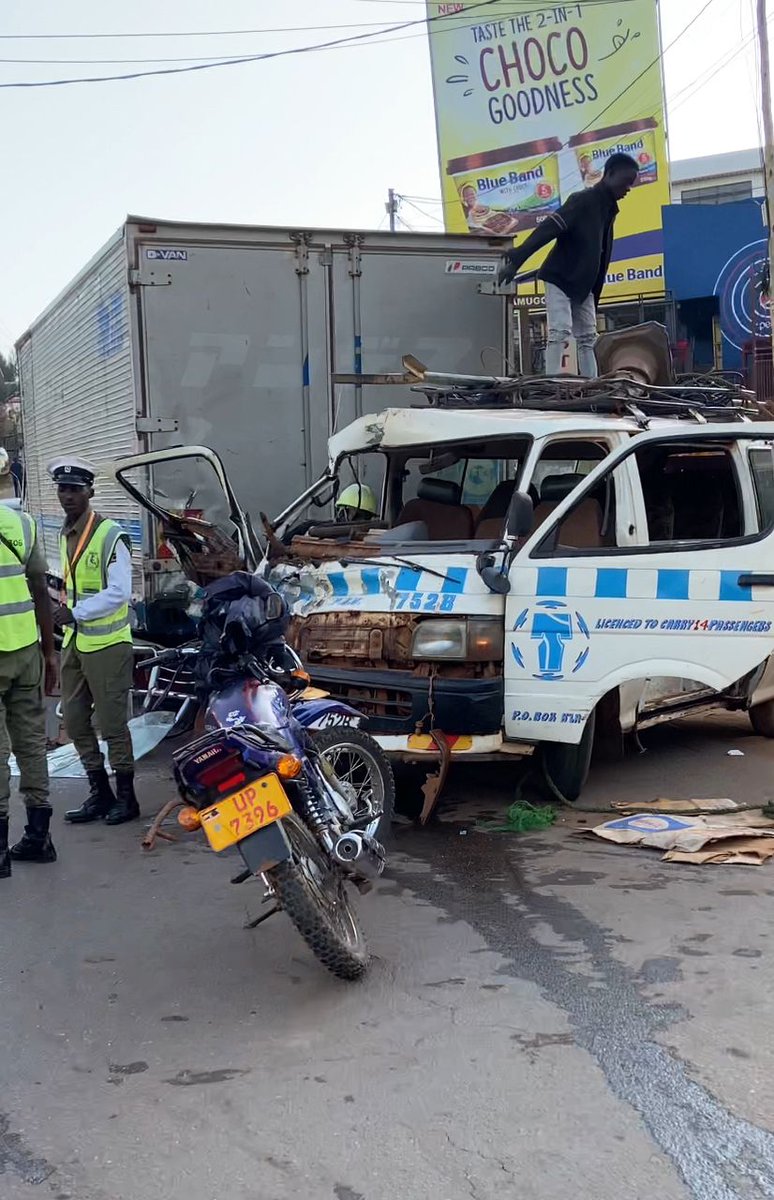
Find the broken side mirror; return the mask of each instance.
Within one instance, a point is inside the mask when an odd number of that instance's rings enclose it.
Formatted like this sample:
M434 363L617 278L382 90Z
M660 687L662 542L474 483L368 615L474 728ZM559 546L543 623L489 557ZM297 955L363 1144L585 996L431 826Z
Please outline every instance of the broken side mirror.
M498 594L505 595L510 592L510 582L507 574L503 573L503 563L499 566L494 566L494 557L490 555L480 556L477 566L479 575L489 591Z
M519 539L527 537L531 531L534 517L534 509L531 497L527 493L514 492L508 508L504 532L510 536ZM504 545L502 559L500 566L495 566L495 555L490 552L479 555L476 564L478 573L489 590L494 593L504 595L510 593L510 583L505 564L511 559Z

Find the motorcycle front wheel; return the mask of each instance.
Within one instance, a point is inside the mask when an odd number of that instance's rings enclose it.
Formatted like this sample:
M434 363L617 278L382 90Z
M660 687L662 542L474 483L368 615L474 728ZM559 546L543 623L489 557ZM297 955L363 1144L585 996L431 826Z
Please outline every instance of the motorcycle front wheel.
M332 973L341 979L352 981L362 977L368 966L369 956L365 939L349 901L342 875L332 864L315 838L296 816L283 819L283 826L293 848L292 858L267 871L266 875L279 903L317 959Z
M342 785L354 815L353 828L367 833L384 845L388 843L395 806L395 780L391 765L385 753L371 735L354 727L341 726L314 732L314 742Z

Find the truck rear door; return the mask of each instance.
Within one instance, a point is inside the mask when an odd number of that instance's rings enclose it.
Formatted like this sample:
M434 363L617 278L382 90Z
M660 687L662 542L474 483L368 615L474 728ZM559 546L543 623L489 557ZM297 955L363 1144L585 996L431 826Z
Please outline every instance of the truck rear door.
M158 236L139 236L134 250L139 264L135 285L140 304L145 412L137 424L148 435L147 447L154 450L183 442L213 447L226 463L235 490L255 516L260 509L279 512L321 474L327 462L328 412L328 356L325 328L326 297L323 276L304 247L289 239L246 243L235 236L231 242L189 238L175 245L161 245Z

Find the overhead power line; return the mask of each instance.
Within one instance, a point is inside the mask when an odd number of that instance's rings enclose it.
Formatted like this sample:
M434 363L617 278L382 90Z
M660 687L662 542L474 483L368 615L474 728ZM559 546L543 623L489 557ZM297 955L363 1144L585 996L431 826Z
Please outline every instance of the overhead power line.
M139 38L143 39L197 37L231 37L270 33L307 32L384 25L384 21L364 22L358 21L338 24L307 24L285 27L270 27L246 29L235 29L151 31L34 33L30 34L0 33L0 40L106 40ZM552 7L551 3L538 4L536 0L507 0L516 10L503 16L517 15L521 16L535 14ZM457 14L445 14L440 17L421 19L415 23L421 24L438 19L448 22L464 19L468 13L482 5L473 3ZM587 7L595 7L633 3L637 0L582 0ZM425 8L425 0L357 0L363 2L402 4ZM526 9L520 5L530 5Z
M449 22L446 14L401 22L377 31L369 31L323 42L259 53L192 63L187 59L187 65L155 68L147 71L136 71L110 75L82 76L49 80L15 81L0 83L0 90L15 89L32 89L120 81L184 74L269 60L353 45L379 45L389 40L380 36L422 26L427 29L438 21ZM599 113L595 114L594 122L606 112L659 62L661 58L698 20L715 0L708 1L674 40ZM500 4L502 0L480 0L465 9L463 15L468 16L474 12L481 12ZM628 0L584 0L589 4L598 5L619 4ZM518 15L545 10L546 4L531 10L517 9ZM592 127L588 125L580 133ZM7 35L14 37L23 35Z
M414 202L412 198L401 194L398 198L403 202L407 204L418 213L427 219L443 226L443 219L436 215L431 214Z
M189 65L100 76L73 77L62 79L2 82L0 89L24 89L129 80L149 77L181 74L249 63L349 46L382 45L390 41L405 40L400 38L388 38L381 36L422 26L421 34L407 36L424 36L425 30L439 21L443 21L443 28L437 32L448 32L470 23L470 15L500 4L503 0L480 0L467 6L464 12L450 16L446 14L406 21L382 28L324 42L253 54L220 57L201 61L183 60ZM519 8L510 13L502 13L500 17L521 16L545 10L544 4L541 8L527 10ZM620 0L585 0L590 6L623 2ZM24 35L0 35L0 39L4 37L20 37ZM194 36L193 33L169 36ZM518 0L507 0L511 5ZM47 35L29 35L37 38ZM86 36L111 36L99 34ZM66 37L78 35L54 35ZM623 0L626 4L633 0Z
M148 34L141 33L111 34L0 35L0 42L9 38L20 38L28 36L36 38L124 38L177 37L264 34L346 29L374 29L373 33L362 34L362 38L373 37L373 42L365 41L366 45L378 45L425 36L425 27L430 21L443 20L443 26L435 31L435 35L450 33L471 24L469 13L473 10L472 6L458 14L446 14L441 18L427 18L406 24L424 28L419 32L400 38L388 38L380 36L407 25L387 26L383 21L325 25L278 27L250 30L214 31L198 34L193 32ZM219 65L244 62L247 58L243 52L234 54L187 55L132 58L42 58L0 57L0 64L49 65L135 65L171 63L201 63ZM510 11L498 12L498 21L519 17L541 10L510 9L518 0L507 0ZM355 47L360 44L357 40L344 39L333 43L324 43L319 49ZM584 0L589 5L607 4L613 0ZM298 47L298 52L319 47ZM625 4L634 0L620 0Z
M4 82L0 84L0 89L27 89L88 83L89 84L196 72L291 56L360 43L366 44L366 39L373 39L379 36L375 31L362 33L319 43L242 56L238 58L221 59L184 66L168 67L105 76L73 77L64 79ZM427 27L446 17L435 17L411 20L385 27L381 32L392 33L419 26ZM486 10L502 0L480 0L476 4L469 6L467 12Z

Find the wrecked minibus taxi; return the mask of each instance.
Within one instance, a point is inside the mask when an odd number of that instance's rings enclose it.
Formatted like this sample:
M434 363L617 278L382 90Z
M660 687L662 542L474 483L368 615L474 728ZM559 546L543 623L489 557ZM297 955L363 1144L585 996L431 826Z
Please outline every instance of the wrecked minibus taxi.
M443 763L538 754L550 789L569 801L578 797L586 780L594 742L620 755L627 735L678 717L719 709L748 711L756 732L774 737L774 421L761 421L749 394L715 377L680 386L644 356L622 370L613 364L603 380L463 381L450 377L422 386L430 403L367 415L331 436L325 475L265 529L262 550L232 495L228 507L233 536L289 601L293 617L289 636L316 684L361 711L383 748L404 761ZM332 516L335 497L354 481L368 485L378 498L378 512L365 520L339 524Z

